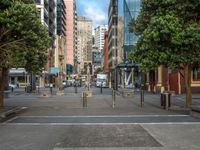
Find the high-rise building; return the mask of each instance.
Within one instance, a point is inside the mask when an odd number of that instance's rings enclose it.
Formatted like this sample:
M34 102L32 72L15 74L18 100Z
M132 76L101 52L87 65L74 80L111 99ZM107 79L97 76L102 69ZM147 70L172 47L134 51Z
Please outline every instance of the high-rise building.
M122 68L127 68L125 67L128 62L128 55L133 48L137 40L137 36L133 33L130 33L128 24L131 19L135 19L138 15L140 8L140 0L110 0L109 11L109 16L108 14L109 19L108 40L108 52L109 58L108 56L109 62L109 68L111 73L112 71L113 81L115 78L116 88L118 87L118 83L117 83L119 80L117 76L118 73L114 72L117 75L115 76L113 71L115 70L116 71L117 65L119 67L119 63ZM128 85L130 81L131 72L129 67L129 72L127 71L123 74L125 74L125 85ZM119 68L117 71L122 71Z
M57 6L56 4L57 10L57 15L56 13L57 23L57 33L56 38L55 55L54 70L58 70L57 71L53 73L56 73L55 84L57 88L58 86L60 90L61 88L62 82L66 77L66 66L65 62L66 46L66 6L64 2L64 0L57 0Z
M118 76L117 78L118 71L117 73L116 67L118 63L118 51L117 37L118 29L117 31L118 19L118 0L110 0L108 12L108 57L109 73L110 71L109 78L109 82L110 84L112 80L112 85L115 90L117 90L118 86L118 80L117 82Z
M102 54L103 54L104 44L104 36L106 31L108 31L108 25L101 25L95 28L95 47L97 47L99 52L101 53L101 59L103 59ZM102 67L103 65L103 60L101 61L102 63Z
M75 29L76 23L76 1L74 0L64 0L66 7L66 19L67 17L66 24L66 55L65 53L66 59L66 70L67 74L72 74L74 65L74 54L75 48L76 36L75 32L76 28Z
M74 38L74 73L77 74L79 73L78 66L80 62L78 61L78 57L77 42L77 13L75 10L75 20L74 31L75 29L74 35L75 33Z
M64 2L64 0L57 0L57 12L56 16L57 20L57 35L61 35L66 36L66 6Z
M103 58L104 61L103 62L103 69L104 73L107 73L108 75L109 71L108 58L108 33L106 30L104 37L104 47L103 56L102 54Z
M114 69L117 64L118 53L117 48L117 33L118 17L118 5L117 0L110 0L110 2L108 12L108 60L109 58L108 62L109 66L110 69Z
M101 25L95 28L95 45L98 49L100 53L101 52L103 51L104 43L104 36L106 31L108 31L108 25Z
M84 68L84 63L91 63L92 59L92 21L85 18L86 17L78 16L77 19L77 59L79 63L80 61L79 70L83 70Z
M56 0L35 0L36 6L40 15L40 17L41 21L48 30L51 38L50 47L48 51L50 59L49 60L47 66L47 70L54 65L54 53L55 43L56 27Z
M37 8L40 15L40 18L43 25L49 30L49 3L48 5L49 1L47 0L35 0L36 5L36 9Z
M129 32L129 28L128 23L129 25L130 20L135 19L137 19L138 13L139 15L140 7L140 0L123 0L123 5L124 9L123 10L124 26L124 43L123 41L124 47L124 59L126 62L128 55L135 45L137 41L138 37L134 34L136 33L131 33Z

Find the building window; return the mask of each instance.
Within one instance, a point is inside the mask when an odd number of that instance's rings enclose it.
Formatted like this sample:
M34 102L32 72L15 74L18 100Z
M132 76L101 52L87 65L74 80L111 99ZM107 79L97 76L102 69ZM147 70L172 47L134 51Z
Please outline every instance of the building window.
M200 67L194 67L193 70L192 75L193 81L200 81Z
M37 4L41 4L41 0L35 0L36 5Z

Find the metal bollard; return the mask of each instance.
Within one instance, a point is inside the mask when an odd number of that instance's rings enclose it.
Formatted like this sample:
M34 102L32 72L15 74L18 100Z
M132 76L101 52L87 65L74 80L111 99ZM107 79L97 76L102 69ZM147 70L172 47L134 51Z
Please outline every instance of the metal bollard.
M141 90L141 107L145 106L144 105L144 90Z
M50 92L52 96L53 90L53 84L51 82L50 87Z
M84 91L83 93L83 106L84 108L87 107L87 95Z
M52 96L53 91L52 87L50 87L50 92Z
M77 85L75 85L75 93L77 93Z
M168 110L169 104L169 94L167 92L165 95L165 109Z
M40 89L39 86L36 86L37 91L38 95L40 93Z
M116 102L116 95L115 90L112 90L112 108L115 108Z
M102 82L101 84L100 91L102 95Z

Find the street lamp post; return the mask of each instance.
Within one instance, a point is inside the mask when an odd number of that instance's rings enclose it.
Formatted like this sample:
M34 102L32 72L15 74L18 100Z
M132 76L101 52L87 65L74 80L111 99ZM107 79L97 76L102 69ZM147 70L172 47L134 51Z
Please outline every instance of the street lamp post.
M117 62L117 57L113 57L112 60L113 58L113 69L114 75L113 76L114 80L113 87L117 92L118 90L118 75Z
M90 75L89 77L90 69L88 64L87 69L87 80L88 84L87 88L88 86L88 92L90 89Z

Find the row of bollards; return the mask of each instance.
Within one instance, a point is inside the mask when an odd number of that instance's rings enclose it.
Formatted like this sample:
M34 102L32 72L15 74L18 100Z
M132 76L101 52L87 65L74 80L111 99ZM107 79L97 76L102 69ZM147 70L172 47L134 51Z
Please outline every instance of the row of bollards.
M115 108L116 102L116 91L114 90L112 90L112 108ZM141 96L141 100L140 98L141 102L141 107L145 106L144 105L144 90L145 89L141 88L141 94L140 92Z

